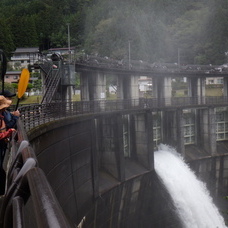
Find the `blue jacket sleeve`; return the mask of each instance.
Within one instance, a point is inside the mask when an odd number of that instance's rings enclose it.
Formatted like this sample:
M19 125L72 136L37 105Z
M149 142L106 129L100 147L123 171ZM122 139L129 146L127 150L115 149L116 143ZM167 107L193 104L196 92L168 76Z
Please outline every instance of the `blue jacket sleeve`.
M17 121L19 117L17 116L15 116L8 111L4 111L3 114L5 123L7 128L15 128L16 126Z

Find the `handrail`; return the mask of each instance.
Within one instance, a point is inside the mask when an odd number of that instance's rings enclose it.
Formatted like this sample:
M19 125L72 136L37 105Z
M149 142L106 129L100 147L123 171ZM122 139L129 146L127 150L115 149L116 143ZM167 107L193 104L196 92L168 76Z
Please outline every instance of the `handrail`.
M38 163L34 152L25 137L26 134L22 126L22 123L19 118L18 123L18 131L17 135L18 141L15 140L16 136L14 136L11 142L12 145L11 150L13 160L8 171L7 180L7 189L0 212L0 227L5 228L13 227L18 228L23 228L25 223L23 213L24 215L24 209L28 199L31 199L35 206L34 211L36 223L38 228L48 227L52 228L75 227L67 219L55 196L53 191L49 184L43 171L38 167ZM17 147L18 142L21 146Z
M57 86L60 80L60 72L61 68L57 67L57 69L53 69L53 66L56 65L52 62L48 61L49 62L45 62L42 64L40 64L40 68L45 72L46 75L44 79L45 81L44 86L45 84L45 89L41 103L46 103L51 102L52 98L52 97L57 89ZM48 72L44 71L44 67L49 69Z
M48 73L46 77L45 90L41 103L47 103L51 102L52 98L54 94L57 89L58 84L60 80L60 68L58 68L54 70L51 68L50 72Z
M121 100L104 100L88 101L66 102L54 102L46 104L37 104L26 106L19 107L22 114L21 118L26 132L34 128L43 124L69 116L80 115L90 113L101 113L117 111L130 110L144 110L142 109L160 110L170 108L180 108L185 109L197 107L210 107L212 106L217 107L221 106L228 105L228 97L174 97L170 98L164 98L160 99L154 98L127 99Z

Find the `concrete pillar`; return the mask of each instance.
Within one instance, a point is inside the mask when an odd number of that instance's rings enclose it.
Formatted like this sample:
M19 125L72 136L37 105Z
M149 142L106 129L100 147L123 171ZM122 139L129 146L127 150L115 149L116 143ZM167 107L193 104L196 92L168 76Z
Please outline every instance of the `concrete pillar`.
M96 73L96 74L88 72L81 72L80 76L81 88L81 100L84 101L101 100L105 100L106 98L106 76L102 73Z
M139 76L131 75L132 76L120 75L118 76L117 85L117 99L131 100L131 105L136 106L138 106L139 102L139 86L138 82Z
M80 75L80 83L81 97L81 101L87 101L91 100L89 98L89 89L88 74L87 72L81 72Z
M160 106L166 105L170 105L171 104L172 90L172 83L171 85L172 80L171 77L161 77L163 78L154 77L153 80L153 90L152 88L153 93L153 97L158 99L158 104L159 102Z
M172 80L171 77L164 77L164 83L163 94L163 98L165 98L165 105L171 105L172 89L172 83L171 85Z
M133 75L130 77L130 93L131 99L133 99L138 100L139 98L139 76Z
M177 151L182 154L183 157L185 157L185 153L184 138L184 126L183 115L183 111L182 109L178 109L177 111L176 109L176 122L177 130L176 128L177 134L176 132L177 139L176 137L177 145Z
M205 104L205 94L206 88L205 89L206 84L206 81L204 77L200 77L199 79L198 77L197 83L198 95L199 93L198 97L199 95L199 103L201 104Z
M121 114L116 114L115 134L114 143L115 141L115 151L117 159L118 165L118 180L122 182L123 181L125 180L125 162L124 151L123 134L123 118Z
M185 156L184 137L184 126L183 115L183 111L182 109L178 109L174 111L164 111L162 117L163 137L162 142L169 145L173 146L178 150L176 151L184 156Z
M202 110L200 109L196 109L195 124L196 129L195 134L196 134L195 137L195 143L197 146L202 148L204 143L203 144L203 140L204 140L202 136L203 136L203 128L201 122L202 124Z
M114 128L112 118L103 118L102 121L102 133L101 138L102 136L101 143L102 141L101 155L101 159L100 163L101 165L101 169L103 169L105 170L112 175L117 179L118 177L117 162L114 147L115 149L114 140Z
M121 75L118 75L117 78L117 99L123 100L124 99L124 95L123 90L124 92L123 77L125 76Z
M113 114L101 120L102 126L100 129L102 130L101 138L100 143L101 143L100 154L100 167L107 172L111 174L110 175L115 177L118 181L124 181L125 177L124 159L123 138L123 123L122 116L118 114Z
M92 84L90 84L91 93L93 93L92 97L95 102L94 109L95 113L97 111L105 110L106 91L106 75L103 73L97 72L93 77L91 81L92 81Z
M164 143L172 146L177 145L177 143L175 139L177 138L176 133L176 129L175 131L176 125L175 111L163 111L162 116L162 130L163 134L162 143Z
M123 100L125 99L124 94L124 75L117 75L117 100ZM117 109L119 110L124 109L123 103L121 102L117 102Z
M153 117L152 112L148 111L146 113L146 119L147 133L147 137L148 151L147 149L148 153L148 160L149 162L148 167L150 170L154 169L154 150L153 133Z
M158 79L159 78L155 77L153 78L152 79L152 94L153 98L158 98Z
M223 196L227 194L227 193L226 189L225 191L223 190L228 188L224 188L225 183L224 182L224 158L222 155L219 159L219 171L218 186L217 195Z
M188 76L187 80L188 86L188 96L191 97L197 97L197 89L196 91L197 85L196 87L197 83L196 83L197 81L196 80L198 79L194 78L189 78Z
M94 196L97 197L99 196L99 158L99 139L101 138L100 133L100 123L99 119L92 119L91 122L91 141L92 149L91 147L92 159L92 164L93 164L92 169L92 173L93 179L92 177L93 182L93 186Z
M81 72L80 75L80 87L81 93L80 91L81 101L83 101L81 109L82 109L84 113L85 112L90 111L91 109L89 105L90 98L89 89L89 72Z
M86 112L87 109L94 112L98 111L103 110L105 109L106 91L106 77L103 73L99 73L83 72L80 74L81 88L81 100L84 101L93 101L95 102L90 102L90 106L86 103L85 102L83 108Z
M152 113L150 112L145 113L136 114L135 117L135 149L137 158L140 164L141 164L146 168L150 170L154 169L154 165L153 144L153 132Z
M205 88L206 84L205 77L201 77L199 78L188 78L188 96L192 98L192 102L199 104L204 104L205 102Z
M68 101L72 102L72 101L73 87L71 86L67 86L66 99Z
M223 80L223 96L226 97L228 96L228 78L226 77L224 77Z
M200 137L203 137L203 145L204 149L212 155L216 154L216 134L215 113L215 109L213 108L210 108L202 110L202 122L201 127L203 130L202 134L204 135Z
M90 81L94 82L90 85L93 87L91 92L95 93L94 94L93 96L94 100L105 100L106 98L106 76L102 73L99 72L94 75L93 74L93 79Z

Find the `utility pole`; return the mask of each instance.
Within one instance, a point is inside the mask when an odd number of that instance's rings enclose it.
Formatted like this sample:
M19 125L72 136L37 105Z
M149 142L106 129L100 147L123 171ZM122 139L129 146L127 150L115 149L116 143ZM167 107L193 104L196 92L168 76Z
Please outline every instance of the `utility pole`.
M180 48L178 48L178 65L180 68Z
M131 48L130 43L131 41L129 39L128 44L128 48L129 52L128 50L129 54L128 52L129 56L128 55L129 58L129 71L131 67Z
M68 95L69 101L72 101L72 86L70 85L71 83L70 84L71 78L71 69L70 71L71 67L70 69L71 59L71 55L70 40L70 23L67 23L68 31L68 48L69 56L68 61L69 59L68 63L69 61L68 70L68 81L69 85L67 89L68 89Z
M69 58L69 64L71 61L71 55L70 42L70 23L67 23L68 31L68 44Z

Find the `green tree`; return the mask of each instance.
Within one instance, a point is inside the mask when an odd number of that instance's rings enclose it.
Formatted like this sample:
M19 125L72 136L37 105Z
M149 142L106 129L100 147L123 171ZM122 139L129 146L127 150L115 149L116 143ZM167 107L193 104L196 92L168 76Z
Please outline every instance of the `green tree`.
M115 0L111 1L103 0L46 0L42 1L36 0L29 1L25 0L2 0L0 3L0 23L1 27L0 38L0 47L7 52L7 56L18 47L24 47L39 46L42 50L46 50L52 47L63 47L68 45L67 28L67 23L70 23L71 46L76 46L78 51L78 49L85 50L87 54L96 53L102 56L107 56L119 59L127 58L128 54L128 46L129 40L131 45L131 58L141 60L152 62L177 62L178 50L181 50L182 58L183 63L192 64L220 64L227 60L225 54L228 49L228 25L227 27L228 7L227 0L200 0L196 1L182 0Z
M10 83L4 82L4 90L8 90L13 93L15 92L15 87L14 86L15 84L14 83ZM2 80L0 83L0 91L2 91Z
M42 83L41 79L38 79L34 81L33 84L33 89L38 90L40 91L42 88Z
M0 33L0 49L4 49L3 50L8 57L10 53L14 48L15 48L12 37L12 34L9 28L7 21L3 18L0 21L0 28L1 26Z
M20 17L14 16L10 19L11 23L11 30L13 34L14 39L14 43L16 47L32 47L37 46L38 42L38 39L35 26L34 17L30 16L24 16Z

